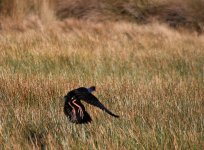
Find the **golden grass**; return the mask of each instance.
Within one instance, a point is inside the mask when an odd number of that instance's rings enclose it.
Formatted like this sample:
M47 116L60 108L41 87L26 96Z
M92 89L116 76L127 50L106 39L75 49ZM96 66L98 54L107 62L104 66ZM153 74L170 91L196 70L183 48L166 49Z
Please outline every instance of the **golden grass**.
M203 120L204 114L203 103L204 92L203 75L204 53L204 37L190 34L182 34L172 30L164 25L154 24L143 26L139 26L133 23L122 22L118 23L94 23L72 19L44 27L42 31L34 30L28 30L22 33L14 31L3 31L0 36L0 112L0 141L2 149L34 149L38 148L57 149L168 149L202 149L204 145L204 124ZM92 123L88 125L76 125L69 122L63 113L63 97L67 91L80 86L90 86L95 84L97 88L96 96L109 108L114 112L120 115L119 119L112 118L98 109L85 104L93 119Z

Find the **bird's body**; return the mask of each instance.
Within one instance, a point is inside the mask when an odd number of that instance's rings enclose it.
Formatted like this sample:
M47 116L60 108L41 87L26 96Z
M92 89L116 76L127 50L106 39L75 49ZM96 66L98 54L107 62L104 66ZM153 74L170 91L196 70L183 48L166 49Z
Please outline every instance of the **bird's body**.
M64 108L64 112L71 122L76 123L82 124L83 123L88 123L92 121L91 117L90 116L86 111L85 108L81 102L81 100L85 100L84 101L99 108L111 115L115 117L119 117L108 110L95 96L91 94L94 90L95 92L95 87L93 86L89 88L81 87L77 89L75 89L67 93L68 94L64 96L65 101Z

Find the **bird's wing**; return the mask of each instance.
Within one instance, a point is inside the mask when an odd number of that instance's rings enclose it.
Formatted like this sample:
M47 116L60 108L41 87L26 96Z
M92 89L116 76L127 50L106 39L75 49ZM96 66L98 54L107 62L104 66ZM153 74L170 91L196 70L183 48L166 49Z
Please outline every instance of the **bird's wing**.
M107 113L115 117L119 117L119 116L114 114L105 107L95 96L90 93L86 92L80 92L76 90L75 93L76 97L82 100L83 100L89 104L90 104L97 107L101 109Z

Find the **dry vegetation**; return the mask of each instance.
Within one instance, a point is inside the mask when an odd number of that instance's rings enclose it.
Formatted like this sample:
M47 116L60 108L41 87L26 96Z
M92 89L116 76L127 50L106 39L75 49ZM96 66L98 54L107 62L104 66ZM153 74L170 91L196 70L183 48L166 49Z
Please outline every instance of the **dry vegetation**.
M79 19L92 21L97 22L107 22L112 21L116 22L122 20L130 22L135 22L141 24L145 24L157 22L164 23L176 29L183 30L195 31L199 34L203 33L204 15L204 0L140 0L73 0L8 0L0 0L0 29L10 28L19 29L23 32L25 28L32 28L38 26L39 28L39 24L48 24L53 23L54 20L63 20L67 18L75 18ZM8 20L7 17L12 18Z
M66 19L60 22L46 3L42 8L36 7L35 12L39 12L38 16L33 15L21 17L13 17L15 21L11 22L11 18L6 18L3 14L7 8L1 9L4 20L1 24L0 39L0 142L0 149L122 149L203 149L204 145L204 44L204 36L176 31L164 24L154 23L141 25L125 20L106 22L98 22L87 19ZM76 125L69 122L63 113L63 102L62 97L67 91L80 86L89 86L96 85L97 89L96 96L110 109L120 115L119 119L112 118L106 114L97 109L85 104L93 119L93 123L86 125ZM1 0L1 6L6 4ZM53 0L52 7L56 9ZM41 2L35 0L29 2Z

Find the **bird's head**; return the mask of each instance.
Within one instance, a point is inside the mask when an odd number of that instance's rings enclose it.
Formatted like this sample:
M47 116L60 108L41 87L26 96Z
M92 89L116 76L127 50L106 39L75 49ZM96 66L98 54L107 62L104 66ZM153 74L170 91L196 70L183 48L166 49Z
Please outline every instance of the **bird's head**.
M88 92L91 93L95 91L96 89L96 87L94 86L90 86L92 87L87 88Z

